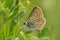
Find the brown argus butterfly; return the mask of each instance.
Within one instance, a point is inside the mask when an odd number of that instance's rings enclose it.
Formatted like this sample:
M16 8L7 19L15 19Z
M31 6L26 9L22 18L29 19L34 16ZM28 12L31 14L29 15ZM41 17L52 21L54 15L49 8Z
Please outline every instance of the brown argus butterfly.
M42 8L36 7L34 7L32 11L24 24L27 28L32 29L36 29L41 31L46 23L46 19L43 17L43 13L41 9Z

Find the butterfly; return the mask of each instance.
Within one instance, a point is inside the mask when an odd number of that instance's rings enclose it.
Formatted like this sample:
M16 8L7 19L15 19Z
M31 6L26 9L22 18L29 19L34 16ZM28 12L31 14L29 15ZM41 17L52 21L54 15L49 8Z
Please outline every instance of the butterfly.
M40 7L34 7L29 16L24 24L26 27L27 28L32 29L36 29L40 31L43 29L45 24L46 24L46 20L43 15L43 13Z

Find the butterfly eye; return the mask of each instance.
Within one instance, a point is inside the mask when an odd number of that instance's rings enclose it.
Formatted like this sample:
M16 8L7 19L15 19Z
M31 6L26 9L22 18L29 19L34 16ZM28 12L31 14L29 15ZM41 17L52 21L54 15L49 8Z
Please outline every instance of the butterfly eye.
M25 26L25 23L24 24Z

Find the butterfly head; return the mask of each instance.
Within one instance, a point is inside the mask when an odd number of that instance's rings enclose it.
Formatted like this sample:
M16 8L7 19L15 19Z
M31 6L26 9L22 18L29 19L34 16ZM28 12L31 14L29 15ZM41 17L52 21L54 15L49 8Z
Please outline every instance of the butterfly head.
M34 23L28 21L23 24L27 27L26 28L32 29L30 28L34 28Z

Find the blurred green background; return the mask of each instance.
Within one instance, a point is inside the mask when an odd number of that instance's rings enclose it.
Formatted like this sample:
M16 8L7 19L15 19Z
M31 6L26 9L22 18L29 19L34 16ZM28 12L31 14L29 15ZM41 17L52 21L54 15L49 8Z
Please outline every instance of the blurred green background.
M60 11L60 0L0 0L0 40L60 40L60 13L59 15ZM36 30L31 30L25 29L24 25L23 24L27 19L30 13L35 6L37 6L41 8L43 12L44 16L46 19L46 24L43 30L40 32Z

